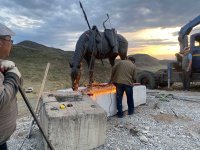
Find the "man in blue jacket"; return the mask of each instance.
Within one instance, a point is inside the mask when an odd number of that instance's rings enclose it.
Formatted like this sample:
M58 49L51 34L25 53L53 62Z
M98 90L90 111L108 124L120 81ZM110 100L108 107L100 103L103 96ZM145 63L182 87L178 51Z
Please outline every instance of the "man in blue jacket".
M190 47L187 47L181 52L177 54L180 55L182 58L182 76L183 88L184 92L185 90L188 91L190 90L190 78L191 74L192 60L192 55L190 51Z

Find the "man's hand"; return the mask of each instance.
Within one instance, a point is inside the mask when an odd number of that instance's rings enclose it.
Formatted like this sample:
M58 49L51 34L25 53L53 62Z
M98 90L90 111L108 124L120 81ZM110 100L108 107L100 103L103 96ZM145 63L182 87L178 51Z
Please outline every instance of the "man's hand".
M180 55L179 53L175 53L175 55L176 57Z
M108 84L112 84L112 80L110 79L108 82Z
M190 71L190 67L187 67L186 72L189 72Z
M0 68L2 72L4 72L9 70L13 68L14 66L15 68L15 63L11 61L7 60L3 60L0 64Z
M20 78L21 78L21 74L18 69L17 67L13 67L13 68L7 71L7 72L11 72L15 74Z

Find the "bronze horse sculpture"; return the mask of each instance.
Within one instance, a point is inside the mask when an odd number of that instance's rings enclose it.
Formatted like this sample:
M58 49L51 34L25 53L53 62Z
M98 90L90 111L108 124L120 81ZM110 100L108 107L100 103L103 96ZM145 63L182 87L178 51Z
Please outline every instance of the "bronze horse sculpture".
M116 34L116 42L117 46L118 54L113 53L112 47L110 45L108 40L105 36L104 32L99 32L97 29L94 33L94 30L87 30L80 36L76 44L76 46L72 61L70 64L71 69L71 73L72 89L76 91L77 89L78 91L79 82L81 75L81 68L83 57L86 61L89 69L89 83L90 85L93 81L93 71L94 67L95 59L104 59L108 58L111 65L112 67L114 64L115 58L119 55L121 60L126 59L127 55L128 43L126 39L121 35L120 34ZM96 37L100 37L98 39L98 41Z

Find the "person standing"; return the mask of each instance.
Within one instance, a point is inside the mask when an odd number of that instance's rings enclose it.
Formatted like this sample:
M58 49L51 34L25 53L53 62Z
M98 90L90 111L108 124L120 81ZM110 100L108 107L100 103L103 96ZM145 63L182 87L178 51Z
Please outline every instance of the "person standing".
M6 142L16 129L17 109L17 102L16 95L18 91L18 86L21 82L20 83L21 74L13 61L5 60L9 55L12 47L12 42L13 42L11 38L14 34L9 28L2 24L0 24L0 150L7 150L7 144Z
M114 65L112 69L111 77L111 81L116 87L116 92L117 110L118 110L117 115L120 119L121 118L123 117L122 100L124 92L126 92L128 108L128 115L132 115L134 113L134 109L133 90L133 85L135 78L136 67L134 63L135 63L135 58L133 57L128 57L128 59L126 60L121 60Z
M189 91L190 89L190 78L191 74L192 60L192 55L190 51L190 47L186 47L182 52L178 53L182 58L182 76L183 90L186 91L184 90Z

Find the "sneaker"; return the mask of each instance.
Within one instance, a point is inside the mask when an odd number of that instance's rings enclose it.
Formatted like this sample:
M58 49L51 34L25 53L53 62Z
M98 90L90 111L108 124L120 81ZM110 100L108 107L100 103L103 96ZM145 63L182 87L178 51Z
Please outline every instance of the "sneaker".
M128 111L128 115L130 115L134 114L134 111L130 111L129 113Z
M123 112L117 112L117 117L119 118L123 118Z

